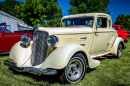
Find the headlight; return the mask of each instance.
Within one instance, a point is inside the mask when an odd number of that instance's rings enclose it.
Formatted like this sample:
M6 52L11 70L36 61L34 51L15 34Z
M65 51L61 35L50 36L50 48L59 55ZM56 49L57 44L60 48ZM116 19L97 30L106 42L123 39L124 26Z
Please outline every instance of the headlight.
M54 47L58 41L58 38L56 36L52 35L50 35L47 40L48 45L52 47Z
M21 37L21 41L23 45L25 45L30 44L31 38L30 36L26 35L22 35Z

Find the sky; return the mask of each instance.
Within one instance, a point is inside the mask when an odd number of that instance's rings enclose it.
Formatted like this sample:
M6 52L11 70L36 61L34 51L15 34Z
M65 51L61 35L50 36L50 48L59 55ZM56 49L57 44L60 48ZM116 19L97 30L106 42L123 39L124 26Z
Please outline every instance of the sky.
M108 10L110 13L111 18L112 16L112 24L114 24L114 21L115 23L117 17L119 16L117 15L125 14L123 15L128 15L129 14L130 16L130 0L111 0L111 3L109 5L109 10ZM69 15L67 11L69 8L70 10L70 5L68 1L69 0L58 0L59 4L62 8L63 16ZM15 0L18 1L24 2L26 0ZM6 1L4 0L0 0L1 1Z

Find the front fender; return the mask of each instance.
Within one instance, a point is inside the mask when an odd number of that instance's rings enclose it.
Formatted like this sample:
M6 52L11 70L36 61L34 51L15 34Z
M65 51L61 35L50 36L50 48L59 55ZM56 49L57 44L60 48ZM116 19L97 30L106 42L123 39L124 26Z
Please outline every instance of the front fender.
M21 41L20 41L16 43L12 48L9 55L9 58L13 59L14 62L18 64L17 65L18 67L22 67L24 64L24 62L25 64L27 60L31 57L31 52L32 54L31 50L32 52L32 43L33 43L31 40L30 45L30 46L26 48L21 47L20 45ZM28 64L31 66L31 65L29 62Z
M50 68L57 69L61 69L65 68L71 58L76 52L81 51L85 52L86 55L88 60L88 63L91 69L92 68L97 66L101 63L99 61L95 60L93 60L90 56L85 50L83 47L77 44L69 44L62 46L53 51L46 59L41 66L41 68L45 68L43 69Z
M117 55L117 51L119 43L122 43L124 49L124 42L122 38L120 37L116 37L115 41L111 49L110 48L110 53L112 53L116 55Z

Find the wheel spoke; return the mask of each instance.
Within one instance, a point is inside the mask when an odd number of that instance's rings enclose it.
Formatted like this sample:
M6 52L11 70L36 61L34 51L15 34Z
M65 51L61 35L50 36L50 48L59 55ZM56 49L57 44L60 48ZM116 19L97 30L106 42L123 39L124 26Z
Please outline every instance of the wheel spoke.
M75 80L79 78L82 74L83 70L83 66L82 62L78 59L75 59L71 61L68 66L67 71L67 75L70 80Z

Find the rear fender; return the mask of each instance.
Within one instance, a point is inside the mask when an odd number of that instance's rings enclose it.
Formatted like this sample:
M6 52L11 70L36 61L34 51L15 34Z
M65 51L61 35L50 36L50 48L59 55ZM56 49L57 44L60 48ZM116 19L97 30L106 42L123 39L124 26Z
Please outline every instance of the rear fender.
M61 69L65 68L71 58L75 53L80 51L85 52L85 53L87 57L86 58L88 61L89 67L92 68L93 68L99 65L101 63L99 61L92 59L88 53L87 53L83 47L77 44L69 44L62 46L54 50L45 60L41 66L41 68L45 69L48 68L57 69Z
M120 37L116 37L115 41L111 49L110 48L110 53L112 53L116 55L117 55L117 51L119 43L121 43L123 47L124 50L125 46L124 48L124 42L122 38Z

